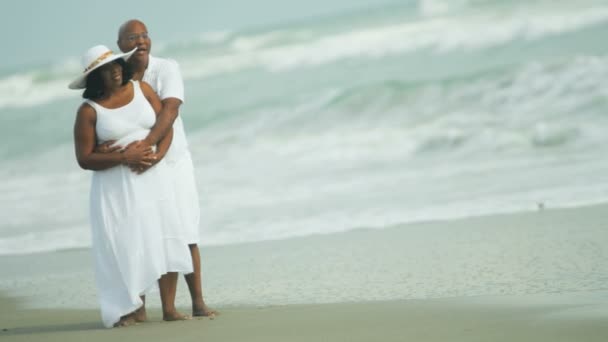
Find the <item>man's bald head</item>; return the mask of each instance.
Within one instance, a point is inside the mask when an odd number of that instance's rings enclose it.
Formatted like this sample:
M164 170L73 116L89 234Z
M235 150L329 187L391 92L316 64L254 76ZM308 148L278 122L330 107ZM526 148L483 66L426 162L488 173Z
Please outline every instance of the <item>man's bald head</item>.
M138 64L147 65L148 61L148 56L152 47L152 43L148 33L146 25L142 21L135 19L131 19L121 25L118 31L118 37L117 44L122 52L127 52L137 48L137 51L129 59L129 64Z
M147 32L147 30L146 25L141 21L136 19L132 19L125 22L119 27L118 36L118 40L124 39L127 34L139 28L143 27L144 31Z

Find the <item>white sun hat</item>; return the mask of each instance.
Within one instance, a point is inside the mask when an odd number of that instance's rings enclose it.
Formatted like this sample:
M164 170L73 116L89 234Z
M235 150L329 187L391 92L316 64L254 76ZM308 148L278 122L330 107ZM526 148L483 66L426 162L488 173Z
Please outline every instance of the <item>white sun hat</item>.
M82 89L86 87L86 77L94 70L104 65L120 58L126 61L137 49L137 48L125 53L116 54L106 46L102 45L97 45L87 50L81 58L81 63L84 70L82 74L70 83L68 87L71 89Z

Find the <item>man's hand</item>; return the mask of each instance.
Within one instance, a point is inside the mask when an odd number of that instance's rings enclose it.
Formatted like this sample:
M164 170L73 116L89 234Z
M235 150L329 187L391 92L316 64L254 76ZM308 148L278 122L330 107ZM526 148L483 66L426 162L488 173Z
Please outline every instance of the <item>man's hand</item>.
M115 140L111 140L103 143L95 147L94 152L101 153L107 153L116 152L122 149L122 147L117 145L118 146L111 146L117 141Z
M158 162L162 158L158 154L154 153L153 148L143 140L135 141L126 146L121 152L125 154L127 160L126 164L134 173L141 174L146 171Z
M160 155L156 154L152 154L150 161L152 162L148 163L134 164L128 165L131 170L132 171L138 174L141 174L145 172L158 163L162 158Z
M152 147L146 144L141 141L135 141L126 146L121 152L125 158L124 163L133 170L133 166L137 166L142 167L151 166L155 158L156 158L153 151Z

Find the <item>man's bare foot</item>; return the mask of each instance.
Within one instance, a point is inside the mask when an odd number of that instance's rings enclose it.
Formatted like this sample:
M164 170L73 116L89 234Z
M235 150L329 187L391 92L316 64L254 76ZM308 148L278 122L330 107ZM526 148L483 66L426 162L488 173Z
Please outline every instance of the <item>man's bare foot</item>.
M147 315L145 306L142 306L133 313L133 316L136 322L141 323L146 321L147 319Z
M133 325L134 325L137 323L134 316L134 313L132 313L121 317L119 321L114 324L113 327L117 328L118 327L127 327Z
M191 318L190 316L182 314L176 311L172 311L174 312L167 312L163 313L163 320L166 321L177 321L190 320Z
M193 308L192 313L193 317L205 317L214 318L214 317L219 315L219 312L210 308L204 303L197 305L193 304Z

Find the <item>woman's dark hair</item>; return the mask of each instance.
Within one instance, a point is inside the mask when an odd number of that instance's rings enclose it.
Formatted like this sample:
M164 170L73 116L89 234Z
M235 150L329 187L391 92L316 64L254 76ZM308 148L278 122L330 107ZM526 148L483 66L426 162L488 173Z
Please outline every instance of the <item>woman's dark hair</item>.
M104 86L103 81L100 74L100 67L92 72L87 76L86 82L86 86L84 91L82 97L86 99L92 99L90 100L98 99L104 96ZM132 79L133 75L132 69L130 67L121 57L113 62L120 64L122 68L122 85L126 84Z

